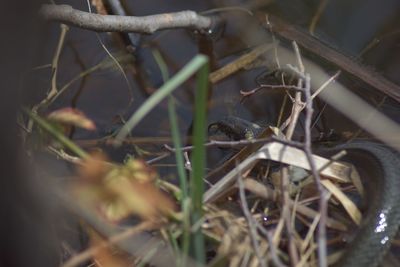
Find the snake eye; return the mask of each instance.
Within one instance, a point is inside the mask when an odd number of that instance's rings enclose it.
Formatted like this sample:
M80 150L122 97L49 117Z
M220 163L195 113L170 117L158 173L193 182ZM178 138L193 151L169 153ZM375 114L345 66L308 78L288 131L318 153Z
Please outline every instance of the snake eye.
M248 129L245 130L245 134L244 136L246 140L251 140L255 138L253 131L252 131Z
M208 135L211 136L218 134L218 132L220 132L219 126L217 124L213 123L214 124L210 124L208 128Z
M219 141L228 141L230 140L230 136L225 132L223 127L221 127L220 123L216 122L218 123L213 123L209 125L208 129L208 133L209 139Z

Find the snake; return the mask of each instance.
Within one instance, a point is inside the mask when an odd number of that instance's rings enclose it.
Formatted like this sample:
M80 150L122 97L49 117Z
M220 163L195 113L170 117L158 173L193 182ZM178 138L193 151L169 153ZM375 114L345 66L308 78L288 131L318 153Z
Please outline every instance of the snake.
M331 156L345 149L347 153L341 160L353 164L359 173L365 188L365 195L367 200L367 207L363 214L363 219L352 240L347 243L340 258L333 266L338 267L374 267L379 266L390 247L391 242L394 238L399 228L400 222L400 159L399 154L388 147L374 141L356 140L349 143L340 144L333 147L319 147L315 148L316 154L327 157ZM209 135L224 134L229 138L234 139L243 139L256 138L263 129L263 127L243 119L233 116L228 116L209 125Z

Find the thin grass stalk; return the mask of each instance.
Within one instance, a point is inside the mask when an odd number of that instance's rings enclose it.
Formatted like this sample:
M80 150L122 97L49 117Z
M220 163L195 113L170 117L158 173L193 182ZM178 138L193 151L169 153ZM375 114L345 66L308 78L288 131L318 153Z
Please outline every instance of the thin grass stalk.
M49 134L66 148L73 152L73 153L81 158L88 158L89 154L82 149L73 142L57 129L43 118L27 109L23 109L24 112L42 129Z
M181 206L183 205L183 201L188 197L188 191L186 174L184 164L184 160L183 155L181 151L182 147L177 118L174 100L171 96L168 101L168 109L171 128L171 131L174 147L176 150L175 157L177 166L177 170L180 184L181 193L182 193L180 201L181 201Z
M204 185L203 179L205 175L205 163L206 157L204 144L206 140L206 125L208 77L209 71L208 64L204 64L198 72L197 75L197 83L195 105L193 141L194 147L192 158L192 171L190 191L192 202L192 224L194 224L202 218L203 214L202 203L203 203ZM193 255L199 264L205 264L205 252L204 237L200 226L193 234L192 239L192 249Z
M168 109L171 131L172 138L175 150L176 150L175 157L177 166L177 170L180 183L181 194L180 199L181 203L181 207L183 210L183 201L187 198L188 194L186 175L185 171L183 155L179 152L182 148L181 137L180 137L178 121L176 113L174 96L170 95L168 101ZM169 75L168 68L162 56L158 50L153 50L152 52L154 57L161 72L164 83L168 81Z

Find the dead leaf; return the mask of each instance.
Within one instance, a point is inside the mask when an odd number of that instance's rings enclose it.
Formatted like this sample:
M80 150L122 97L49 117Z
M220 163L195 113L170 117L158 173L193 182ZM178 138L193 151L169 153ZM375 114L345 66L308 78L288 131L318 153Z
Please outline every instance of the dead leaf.
M97 129L93 121L88 118L84 113L77 109L71 108L67 107L69 108L64 108L56 110L50 113L47 117L50 121L56 122L66 126L74 126L82 128L88 130L93 130Z
M171 215L175 208L174 202L155 185L157 174L155 170L141 160L130 160L124 165L119 165L107 163L103 154L94 155L84 162L83 166L78 170L81 178L78 183L71 187L73 193L83 202L88 203L100 212L101 216L110 222L116 223L126 218L131 215L136 215L146 220L152 220Z
M93 261L97 264L94 266L103 267L113 267L132 266L132 261L129 260L127 256L121 253L109 246L101 246L106 241L94 231L89 231L90 241L91 247L98 247L98 248L93 255Z
M148 220L170 215L175 208L173 201L170 199L163 193L152 183L139 181L122 176L116 176L112 177L108 177L105 183L105 190L112 194L115 198L106 204L105 214L110 220L114 221L125 217L130 214L134 214Z
M94 152L86 159L82 162L82 166L81 164L78 169L78 173L79 177L80 177L86 181L91 182L96 182L101 181L110 169L110 164L107 164L107 156L100 152Z

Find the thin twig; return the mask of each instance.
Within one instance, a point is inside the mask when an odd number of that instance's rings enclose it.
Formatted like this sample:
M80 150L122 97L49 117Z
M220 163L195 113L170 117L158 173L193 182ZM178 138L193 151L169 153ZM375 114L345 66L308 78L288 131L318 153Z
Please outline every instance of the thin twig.
M56 50L52 63L52 71L51 88L46 99L43 101L45 102L52 99L53 96L58 92L57 87L57 73L59 60L63 46L64 46L66 34L69 29L65 24L61 24L60 26L61 30L59 41Z
M69 29L65 24L61 24L60 26L61 30L59 40L52 61L51 67L52 71L51 82L51 86L50 90L47 95L39 104L34 107L33 107L32 111L35 112L40 108L52 102L56 98L54 98L59 92L57 86L57 75L59 60L62 50L64 46L65 40L66 35Z
M248 206L245 194L244 187L241 175L239 171L237 178L237 180L241 205L243 212L247 221L250 233L250 237L252 242L255 253L260 265L263 267L267 267L266 263L261 254L258 239L258 234L257 232L255 223L251 213L248 207Z
M212 19L208 17L202 16L193 11L184 11L172 13L167 13L140 17L130 16L104 15L94 14L77 10L68 5L54 5L44 4L40 10L40 15L47 20L58 21L73 26L98 32L137 32L150 34L160 30L175 28L190 28L202 30L205 29L210 28L212 24Z
M330 83L337 79L338 75L339 76L341 72L340 70L338 71L326 81L316 90L315 91L311 96L311 98L312 100L321 93L321 91L325 89Z
M270 89L291 89L300 91L303 89L295 85L275 85L261 84L260 86L248 91L240 90L240 94L245 97L251 95L255 93L261 89L267 88Z
M272 239L271 233L270 233L261 225L256 221L255 222L257 228L266 238L269 245L270 249L271 258L274 264L274 266L279 267L285 267L286 265L282 263L282 262L278 256L277 251L277 249Z
M129 110L134 100L133 92L133 88L127 77L127 76L123 68L116 58L109 50L105 45L100 37L101 36L97 33L96 32L96 36L99 43L103 49L107 54L113 61L115 63L123 77L127 85L128 92L129 98L128 104L126 108L126 110ZM90 14L93 14L91 8L91 6L89 0L87 0L87 4L88 8Z
M78 157L73 156L67 153L63 150L60 150L50 146L49 145L48 150L52 153L53 153L64 160L68 162L70 162L74 164L82 164L82 159Z
M288 190L289 186L289 181L288 168L284 167L282 170L281 184L282 198L282 211L281 216L284 220L289 242L289 253L291 260L293 266L297 265L299 260L298 250L296 249L296 245L294 239L294 230L291 223L291 216L288 205L290 198ZM289 121L288 128L286 132L286 139L291 140L299 117L301 112L304 107L304 104L301 100L301 92L297 91L295 94L294 103L293 101L292 111L288 120ZM300 52L296 43L293 41L293 46L298 64L301 72L304 72L304 66L302 62ZM302 88L303 84L303 80L298 78L297 87Z
M320 267L327 267L326 232L327 204L327 192L323 187L320 180L320 176L314 161L312 157L311 142L311 124L313 111L311 94L310 77L307 73L304 77L305 86L304 87L306 103L305 107L306 111L305 126L305 134L304 151L309 162L316 186L320 196L319 204L320 220L318 230L318 252L319 256L318 259Z
M314 93L311 97L311 99L313 99L319 95L328 85L335 81L338 76L340 73L340 71L337 72L323 83ZM289 117L280 127L279 129L282 131L290 124L290 121L291 117ZM294 68L290 65L288 65L289 68ZM304 109L305 105L303 105L302 109ZM314 125L310 128L312 129ZM298 87L297 85L296 88ZM303 88L302 90L304 90Z
M122 16L127 16L132 14L128 14L121 2L120 0L106 0L107 1L105 1L109 7L110 11L109 13L106 7L104 8L106 14L110 14ZM140 45L142 37L142 35L137 33L127 33L128 38L131 46L134 51L138 49Z
M229 148L235 148L233 147L248 145L253 144L266 143L274 141L287 145L298 148L303 148L303 144L299 142L286 140L278 138L278 137L271 136L271 137L264 138L250 139L246 139L234 141L222 141L212 140L209 142L202 144L206 147L213 147L215 146ZM181 148L181 151L190 151L194 149L194 146L186 146ZM176 152L177 150L176 149L169 146L169 145L165 144L164 147L168 150L172 152Z
M322 0L318 6L317 10L314 16L313 17L309 27L309 31L311 35L314 35L314 32L317 24L326 7L328 3L328 0Z

